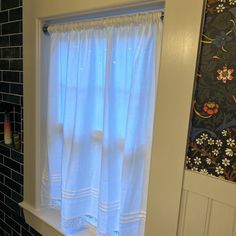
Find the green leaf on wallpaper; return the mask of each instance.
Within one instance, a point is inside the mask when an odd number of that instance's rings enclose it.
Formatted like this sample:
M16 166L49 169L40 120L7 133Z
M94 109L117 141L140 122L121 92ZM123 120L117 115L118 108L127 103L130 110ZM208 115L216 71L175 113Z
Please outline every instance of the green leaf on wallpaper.
M218 60L219 64L224 62L225 59L230 57L231 55L230 56L231 51L229 49L228 51L229 45L231 43L227 43L225 47L226 48L227 46L227 52L221 51L223 50L219 50L218 49L217 54L220 59Z
M232 27L232 23L230 22L231 18L232 18L230 13L221 13L223 14L219 14L214 20L212 24L212 26L219 30L225 30L229 28L231 25Z
M200 96L204 102L205 101L209 100L210 94L210 93L209 89L200 88L202 89L201 90L199 94L199 98Z
M210 61L208 64L208 68L207 66L208 73L215 72L217 67L219 63L218 61L212 61L214 60Z
M236 94L236 88L235 84L229 88L229 93L235 96ZM235 105L236 107L236 104Z
M214 53L211 48L211 44L203 44L201 50L201 57L206 57L204 56L211 55L213 53ZM200 59L204 59L206 58L202 58Z
M207 64L209 63L209 59L210 61L214 55L215 52L212 50L212 45L205 45L207 46L203 46L201 50L201 64Z
M232 8L228 11L231 12L235 19L236 19L236 8Z
M208 75L210 73L208 71L210 70L212 72L214 71L210 69L212 68L210 67L209 69L209 60L208 63L202 64L200 69L202 74L204 75Z
M236 111L236 105L227 105L224 107L227 112L235 113ZM232 115L231 116L231 118L233 118ZM229 117L230 115L231 114L228 115Z
M234 52L229 50L227 53L224 53L224 52L221 54L219 54L222 62L225 64L227 64L231 63L232 65L232 59L231 61L232 57L232 52L234 55Z
M211 91L213 94L212 98L213 97L216 99L214 100L220 101L218 100L222 100L223 97L224 99L227 94L224 90L215 89Z
M229 52L229 53L225 53L225 54L230 56L230 52L231 54L232 52L236 53L236 42L228 42L226 46L225 47Z

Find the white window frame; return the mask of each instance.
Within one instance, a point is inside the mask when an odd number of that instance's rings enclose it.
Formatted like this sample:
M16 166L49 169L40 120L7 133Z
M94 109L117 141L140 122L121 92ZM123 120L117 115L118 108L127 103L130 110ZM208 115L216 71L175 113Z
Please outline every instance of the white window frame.
M147 219L145 236L174 236L177 232L181 192L183 179L185 155L193 87L199 43L199 37L201 28L202 14L204 6L204 0L165 0L165 17L162 50L156 109L152 155L149 189ZM57 18L72 17L76 15L97 14L106 10L110 12L119 9L130 9L158 4L163 8L163 2L159 0L150 2L143 0L112 0L96 1L72 0L24 0L24 23L23 27L24 33L24 151L24 201L20 204L23 208L26 220L29 224L44 235L56 236L63 235L60 226L57 212L40 210L40 180L41 172L40 159L43 155L40 143L41 137L40 127L44 122L42 103L43 90L41 81L44 77L41 60L43 40L42 35L42 24L46 21ZM83 235L93 235L94 231L88 232Z

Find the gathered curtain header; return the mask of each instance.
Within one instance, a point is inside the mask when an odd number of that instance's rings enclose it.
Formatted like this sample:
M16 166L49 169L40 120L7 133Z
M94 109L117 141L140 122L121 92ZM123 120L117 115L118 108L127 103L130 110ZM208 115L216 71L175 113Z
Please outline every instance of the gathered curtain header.
M75 31L79 31L80 30L94 28L92 29L99 28L105 28L111 26L116 26L116 27L128 25L133 24L131 25L136 25L148 23L159 23L161 19L162 13L160 12L151 12L147 13L142 13L122 16L110 17L103 18L91 20L81 21L71 23L59 24L49 25L48 28L48 32L51 33Z

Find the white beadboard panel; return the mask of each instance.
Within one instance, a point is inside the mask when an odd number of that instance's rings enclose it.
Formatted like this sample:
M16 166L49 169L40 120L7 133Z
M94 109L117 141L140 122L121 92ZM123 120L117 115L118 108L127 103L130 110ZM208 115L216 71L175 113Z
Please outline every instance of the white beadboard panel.
M181 201L181 205L179 219L178 236L236 236L236 184L212 177L189 171L185 171L184 181Z
M226 205L218 202L217 201L213 201L213 202L210 221L209 230L208 236L233 236L233 231L235 219L235 208Z
M214 200L236 207L236 183L235 183L228 181L223 180L218 178L209 176L196 172L185 170L183 189L200 194Z
M185 221L183 233L183 236L199 236L204 235L205 225L206 220L208 203L208 199L207 198L197 194L190 192L188 192L188 196L186 210Z

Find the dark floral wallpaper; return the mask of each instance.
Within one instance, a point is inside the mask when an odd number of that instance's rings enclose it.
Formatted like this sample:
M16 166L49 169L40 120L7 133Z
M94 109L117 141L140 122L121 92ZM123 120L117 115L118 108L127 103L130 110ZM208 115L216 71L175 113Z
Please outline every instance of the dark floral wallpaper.
M205 23L202 36L201 54L196 81L197 84L193 104L193 109L192 126L189 139L188 150L186 165L188 169L232 181L236 182L236 0L208 0L205 18Z

